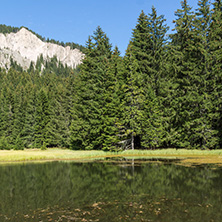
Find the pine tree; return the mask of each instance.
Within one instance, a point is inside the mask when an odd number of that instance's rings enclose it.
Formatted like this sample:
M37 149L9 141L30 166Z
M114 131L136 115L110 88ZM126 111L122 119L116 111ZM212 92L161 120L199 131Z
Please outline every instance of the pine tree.
M168 31L168 27L166 26L164 16L158 16L155 7L152 7L152 13L145 17L143 15L145 22L141 18L142 12L138 20L138 24L134 30L133 35L132 41L134 49L134 53L139 64L139 69L145 75L146 84L149 84L152 88L157 96L159 95L161 78L163 77L165 71L165 67L164 67L166 59L166 32ZM144 24L145 27L141 32L140 23ZM144 67L143 63L147 65L143 69L140 67ZM142 53L143 56L138 56ZM139 38L135 36L141 36Z
M175 81L177 85L175 97L175 103L176 113L174 117L174 124L177 134L175 140L177 141L176 146L190 148L208 148L213 146L214 131L212 129L211 122L208 117L208 107L210 107L210 103L207 92L207 79L209 75L209 63L207 39L208 28L210 16L209 11L209 4L205 1L199 1L199 8L196 15L192 12L186 0L182 1L182 9L176 11L176 15L178 18L175 22L176 26L175 27L176 33L171 36L172 40L173 62L173 66Z
M177 86L175 94L175 105L176 113L174 117L174 125L176 132L176 138L174 138L176 142L176 146L182 147L186 147L186 148L191 146L191 136L197 134L193 130L194 125L193 125L195 117L194 117L196 110L194 110L198 107L196 99L199 98L197 93L194 89L195 85L194 80L195 77L194 72L197 60L194 49L195 39L193 28L194 26L194 14L188 4L186 0L181 2L182 9L178 9L175 14L178 17L175 22L175 29L176 33L171 36L172 41L172 45L171 49L173 54L173 68L175 80Z
M166 20L163 15L158 16L155 7L152 7L152 12L148 16L148 26L149 40L147 48L149 49L147 52L149 64L148 69L147 78L146 109L146 119L149 119L148 127L146 129L145 134L143 139L145 144L146 144L151 148L155 148L159 147L166 146L168 138L166 131L168 130L168 111L169 107L165 106L166 96L169 92L165 93L169 83L167 72L166 73L167 61L166 44L167 42L166 35L168 28L165 22Z
M0 136L3 136L5 131L5 127L7 119L7 115L6 100L6 90L3 84L1 84L0 95Z
M7 136L8 136L6 132L8 125L8 119L9 117L7 100L6 95L7 97L7 91L4 85L5 84L1 84L0 95L0 149L8 149L9 145L7 140Z
M75 104L73 110L73 120L71 129L72 133L71 138L71 145L73 149L102 149L103 127L103 108L105 104L104 95L106 88L106 83L107 79L106 74L111 56L111 45L108 38L105 34L99 26L93 36L88 39L86 53L85 58L82 63L80 67L81 72L78 78L79 83L77 87L77 96Z
M58 82L58 78L56 78L48 87L48 96L51 109L50 121L49 125L51 130L48 134L48 136L50 139L50 146L59 147L67 147L69 143L69 137L68 139L69 133L69 129L70 119L67 107L65 106L68 106L64 103L69 101L67 99L65 102L65 97L66 89L64 85L62 83Z
M140 139L145 122L144 115L145 90L143 86L144 82L144 77L141 72L137 71L139 66L134 54L133 55L133 50L132 43L130 43L127 50L124 58L124 62L126 81L124 89L125 94L124 103L125 108L124 113L124 119L125 119L124 123L127 137L130 142L129 146L132 150L135 148L140 148Z
M57 86L58 84L56 77L54 73L51 73L50 77L46 77L50 79L50 83L48 84L47 89L48 106L50 110L49 115L49 120L47 125L46 126L46 136L45 145L49 147L57 147L61 146L60 144L61 140L61 136L63 136L58 132L60 131L60 127L62 127L62 121L61 123L60 118L61 112L60 105L58 102Z
M73 74L71 75L65 79L64 84L64 93L62 98L63 102L61 102L61 106L62 106L64 111L63 115L64 123L63 121L64 129L65 132L62 136L62 142L61 140L62 147L70 147L70 138L71 132L70 128L72 121L72 108L74 105L74 101L76 97L76 87L74 87L78 84L76 80L77 80L76 75L78 74Z
M27 83L26 89L27 101L25 120L24 124L23 135L24 143L24 147L29 148L36 148L35 145L35 134L36 118L35 113L36 115L37 97L37 86L33 84L30 82Z
M152 148L161 146L163 142L164 128L162 122L161 112L162 107L160 108L162 94L163 80L165 76L166 50L166 39L165 37L168 27L164 24L165 20L163 16L157 16L156 8L152 7L152 13L147 16L142 11L138 19L137 25L133 31L132 40L129 48L126 54L127 62L126 69L128 74L127 81L127 98L134 97L137 102L133 102L134 105L130 105L129 100L125 103L132 107L137 107L138 114L135 110L133 115L138 119L134 125L138 127L136 135L140 148L140 140L143 146ZM135 93L129 94L130 91ZM131 73L131 77L129 77L129 73ZM139 95L139 99L135 97ZM128 119L131 119L130 115ZM131 98L132 101L135 100Z
M129 43L124 59L124 65L125 73L124 75L125 79L124 90L125 94L124 101L124 122L126 138L125 147L126 148L130 147L132 149L141 147L141 137L144 133L143 130L148 124L144 117L145 113L145 108L146 88L148 80L149 60L149 54L148 56L150 38L148 26L148 18L146 14L142 11L138 19L136 27L133 30L131 42Z
M35 116L35 145L37 148L41 148L42 147L44 142L48 145L52 145L49 143L48 144L49 136L48 138L49 131L48 127L50 122L50 114L51 116L49 103L48 99L47 94L43 89L41 90L40 90L37 101L37 104Z
M205 0L198 1L198 8L196 13L196 17L194 23L195 27L194 32L196 40L194 45L196 52L196 57L197 57L195 70L197 74L195 80L196 90L200 99L199 98L198 105L198 112L196 116L195 123L196 124L195 129L195 133L194 137L196 137L196 143L199 143L198 146L203 149L210 148L214 148L217 143L216 132L213 128L211 114L213 106L212 101L211 101L209 80L210 78L210 65L211 57L209 51L209 30L211 18L210 5L209 1Z
M133 52L134 56L138 63L138 71L144 74L144 78L145 80L145 75L148 75L150 60L148 53L150 50L150 41L151 41L149 29L148 16L142 11L140 15L139 16L135 29L133 29L132 38L131 42L132 46L131 53Z
M120 52L116 46L112 54L106 74L106 81L105 85L106 89L104 93L104 99L105 103L103 109L103 127L102 142L103 140L102 149L105 150L117 150L121 149L121 141L124 140L123 123L123 107L122 102L123 94L121 89L122 83L122 77L121 77L123 70L122 63L122 59L120 56Z
M3 127L4 131L3 134L6 138L8 142L10 148L13 148L14 143L12 135L13 133L14 126L14 122L15 114L14 116L15 110L15 100L12 88L13 88L11 84L10 83L9 87L6 87L5 91L5 95L4 116L4 123Z
M211 58L210 63L210 76L208 80L209 81L210 89L209 91L211 95L211 99L213 106L213 108L211 114L214 130L216 130L217 134L217 138L218 144L216 147L221 147L222 145L222 41L221 43L222 35L222 1L220 0L216 0L213 4L212 17L210 26L209 37L210 47L209 45Z
M14 145L14 149L24 149L24 144L25 142L23 136L25 124L26 115L27 103L27 99L25 93L24 87L22 86L18 86L16 90L15 99L14 118L13 129L12 136Z
M87 107L85 108L84 104L89 95L90 96L93 95L93 91L89 88L85 87L85 82L87 82L87 77L89 78L93 75L89 72L95 68L95 64L93 61L93 53L92 55L94 45L92 41L92 37L90 35L86 44L86 54L82 64L81 65L82 74L77 76L76 78L77 80L75 88L76 88L76 95L73 102L73 106L71 110L72 114L72 121L70 129L71 130L70 145L72 149L93 149L90 147L88 147L90 143L88 135L88 133L90 130L90 126L89 122L87 118L89 110L87 110ZM93 87L93 83L92 86L90 87Z

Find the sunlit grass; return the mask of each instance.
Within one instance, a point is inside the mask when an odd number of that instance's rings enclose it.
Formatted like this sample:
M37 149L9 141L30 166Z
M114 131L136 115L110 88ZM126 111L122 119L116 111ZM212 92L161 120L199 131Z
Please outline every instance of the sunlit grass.
M38 149L34 149L16 150L1 150L0 153L0 161L25 161L46 160L53 160L68 159L66 160L73 159L80 159L96 157L100 156L104 156L106 153L103 151L74 151L66 149L58 149L54 148L52 149L48 149L43 151Z
M196 158L201 157L205 159L208 158L213 158L222 163L222 150L197 150L175 149L148 150L128 150L120 152L108 152L92 150L93 151L76 151L65 149L52 148L52 149L43 150L37 149L13 150L0 150L0 163L11 162L16 162L18 161L22 162L31 161L39 161L70 160L80 160L96 158L115 157L133 157L137 158L142 157L146 158L151 157L189 157Z
M197 150L177 149L164 149L160 150L137 150L131 151L133 150L123 151L122 154L124 156L133 156L137 158L145 158L149 157L158 158L167 158L174 159L172 158L177 158L181 159L179 164L188 166L206 164L216 164L222 166L222 150Z
M161 155L172 156L199 156L218 155L222 155L222 150L196 150L178 149L160 149L158 150L131 150L123 151L122 154L127 155L153 155L157 156Z

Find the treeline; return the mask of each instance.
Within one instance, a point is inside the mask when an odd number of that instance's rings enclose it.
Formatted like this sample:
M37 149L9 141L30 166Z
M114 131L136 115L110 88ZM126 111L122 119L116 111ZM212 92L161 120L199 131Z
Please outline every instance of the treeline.
M73 102L73 98L75 94L74 89L74 85L75 73L70 69L66 69L66 76L63 74L52 72L46 69L40 76L38 68L37 70L29 72L23 71L17 71L12 68L8 72L2 71L0 73L0 136L0 149L13 149L36 148L57 147L69 147L70 139L71 110Z
M78 49L83 52L84 52L85 47L79 44L71 42L66 42L68 43L61 42L56 40L43 37L40 35L31 30L26 27L23 26L19 28L17 27L8 26L3 24L0 24L0 33L6 34L11 33L17 33L21 28L25 28L31 32L44 42L46 42L56 44L64 47L69 46L70 46L71 49Z
M107 36L99 26L90 38L87 40L84 62L78 68L79 72L58 75L55 70L40 75L36 70L25 72L19 72L12 69L7 73L2 70L1 74L0 93L1 99L0 130L2 149L6 144L17 149L24 147L68 147L72 149L92 149L115 150L143 148L153 149L170 147L196 149L216 149L221 147L222 141L222 44L222 0L217 0L212 4L205 0L199 0L197 11L193 12L186 0L182 0L180 9L176 10L175 28L173 34L167 37L168 28L164 16L158 16L155 7L148 16L142 11L139 17L124 57L121 57L117 47L113 49Z
M0 25L0 33L6 34L9 33L15 33L19 31L20 29L17 27L8 26L1 24Z

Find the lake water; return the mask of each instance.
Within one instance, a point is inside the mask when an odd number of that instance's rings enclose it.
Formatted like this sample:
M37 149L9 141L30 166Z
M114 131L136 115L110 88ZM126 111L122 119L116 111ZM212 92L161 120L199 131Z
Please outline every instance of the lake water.
M70 162L57 162L7 165L0 165L0 221L11 221L15 222L36 221L103 221L111 222L114 221L156 221L171 222L187 221L199 222L222 221L222 167L202 166L189 167L178 165L170 161L164 163L150 162L144 160L114 161L107 161L83 162L82 163Z

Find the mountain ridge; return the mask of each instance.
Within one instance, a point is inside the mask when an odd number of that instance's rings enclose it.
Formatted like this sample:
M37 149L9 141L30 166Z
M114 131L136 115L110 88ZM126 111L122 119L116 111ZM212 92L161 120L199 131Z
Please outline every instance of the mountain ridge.
M78 49L71 49L69 45L65 47L57 44L42 41L37 35L33 33L29 30L24 27L22 27L18 32L14 33L15 32L7 33L0 33L0 67L8 69L10 67L11 59L19 64L23 69L28 69L32 61L35 65L37 60L42 54L44 60L46 60L55 57L65 66L67 65L68 67L75 68L81 63L83 58L84 58L84 54Z

